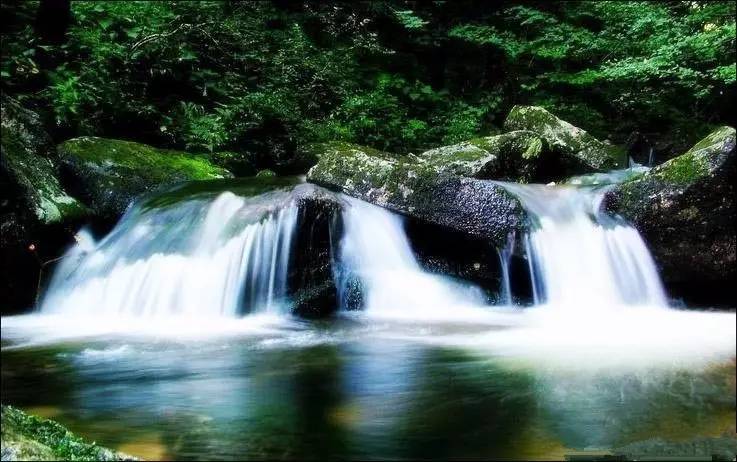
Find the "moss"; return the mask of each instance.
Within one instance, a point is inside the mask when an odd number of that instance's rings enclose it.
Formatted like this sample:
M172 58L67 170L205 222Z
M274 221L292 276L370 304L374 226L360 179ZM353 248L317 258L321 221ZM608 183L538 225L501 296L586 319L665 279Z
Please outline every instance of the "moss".
M538 167L538 159L544 148L544 141L532 131L514 131L509 133L481 138L476 138L453 145L437 148L424 152L419 156L421 160L432 165L437 172L447 172L458 175L489 179L503 179L519 181L529 180Z
M144 196L140 203L143 209L166 207L188 200L194 200L214 196L225 191L230 191L242 197L251 197L271 191L293 187L301 181L298 176L289 176L259 177L254 177L205 180L178 183L163 191L158 191L154 194Z
M660 179L669 183L680 184L689 184L695 181L699 178L709 173L708 164L704 158L689 152L683 155L677 157L663 164L656 170L652 172L652 177Z
M710 133L692 147L689 151L697 151L709 148L722 143L731 138L734 144L735 132L735 128L728 126L721 126Z
M668 161L653 169L650 174L651 177L671 184L682 185L690 184L711 173L713 168L721 164L722 157L729 155L734 155L735 137L735 128L724 126L715 130L697 143L685 153Z
M263 169L258 172L255 176L257 177L255 178L272 178L277 176L275 172L271 170L267 169Z
M3 460L135 460L135 458L98 446L94 443L88 443L68 430L57 422L36 417L25 413L11 406L2 405L2 434Z
M22 136L3 121L0 145L2 153L2 167L8 175L19 187L27 206L31 208L34 215L41 223L48 224L57 223L83 216L87 213L87 209L74 198L68 195L57 179L55 169L51 161L36 154L30 144L23 140Z
M514 106L504 123L505 130L528 130L536 133L562 155L571 156L590 168L594 170L605 170L624 166L626 158L624 149L601 142L584 130L573 125L557 117L542 107L532 106Z
M206 155L198 155L172 150L160 149L147 145L128 141L91 137L80 137L62 143L59 147L59 153L62 158L74 157L78 160L104 167L121 167L134 170L145 176L157 178L165 176L174 175L193 180L201 180L227 177L231 176L229 172L223 168L213 165Z
M74 186L79 197L101 217L113 219L123 213L133 199L141 194L182 181L217 179L232 176L227 170L213 165L207 157L178 151L164 150L138 143L100 138L83 137L67 141L58 146L58 151L64 172Z
M325 152L318 163L308 173L308 181L336 189L367 201L416 218L490 239L494 242L505 240L510 230L524 225L523 211L516 200L508 195L502 188L490 182L460 177L450 172L437 168L439 164L426 160L423 153L419 158L411 156L392 158L384 154L374 156L359 146L351 145L349 149Z

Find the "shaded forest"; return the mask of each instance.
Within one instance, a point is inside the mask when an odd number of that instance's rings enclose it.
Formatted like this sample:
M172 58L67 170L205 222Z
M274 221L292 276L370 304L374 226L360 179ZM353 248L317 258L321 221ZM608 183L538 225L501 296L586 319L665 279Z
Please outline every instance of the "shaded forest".
M729 2L500 2L473 1L324 3L279 1L263 2L31 2L3 1L2 91L39 112L56 142L80 135L113 137L222 156L236 174L248 174L265 167L286 173L300 170L300 154L308 143L330 140L354 142L404 154L499 131L503 118L514 104L540 105L599 137L632 146L648 143L660 161L682 151L716 125L735 125L735 3Z

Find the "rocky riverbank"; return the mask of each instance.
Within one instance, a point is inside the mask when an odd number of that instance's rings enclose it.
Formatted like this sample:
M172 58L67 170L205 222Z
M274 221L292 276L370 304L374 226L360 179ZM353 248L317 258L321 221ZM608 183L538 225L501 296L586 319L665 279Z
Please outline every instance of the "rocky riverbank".
M2 461L33 460L125 461L140 460L140 459L87 442L58 423L53 421L33 416L11 406L2 405L1 415L2 427L1 443L2 441L1 457Z

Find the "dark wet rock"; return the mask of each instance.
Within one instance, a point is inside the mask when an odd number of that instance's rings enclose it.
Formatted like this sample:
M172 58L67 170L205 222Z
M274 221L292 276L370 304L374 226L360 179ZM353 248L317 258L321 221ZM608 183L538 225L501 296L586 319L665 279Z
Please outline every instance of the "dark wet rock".
M490 303L496 303L500 295L502 272L498 249L487 240L468 235L460 231L427 223L418 220L408 219L405 222L405 230L417 260L425 271L473 284L484 292L486 300ZM511 281L514 285L512 292L518 302L524 304L531 300L531 289L527 262L520 257L514 256L511 263L512 276Z
M34 303L42 266L51 267L46 263L54 260L72 240L72 236L87 214L87 208L68 193L60 183L53 157L55 153L51 139L45 131L38 115L22 107L17 101L3 95L1 115L2 135L0 143L0 292L3 298L1 309L3 314L15 313L31 308Z
M488 181L457 176L446 172L438 172L430 163L422 161L416 157L400 157L361 146L342 143L333 149L322 153L319 163L308 172L308 181L336 190L419 220L450 228L503 245L508 234L526 226L526 216L518 200L509 194L501 187Z
M159 149L143 144L126 141L92 137L81 137L64 142L58 146L58 154L65 183L74 188L77 195L99 216L107 218L117 218L124 212L134 197L160 187L183 181L212 179L231 177L231 173L221 167L217 167L204 155L196 155L178 151Z
M569 174L585 173L591 171L601 171L624 167L626 163L626 156L624 150L610 144L600 141L581 128L576 127L554 115L542 107L534 106L514 106L504 122L504 127L506 131L521 130L526 130L534 132L546 141L551 150L558 154L562 163L566 164L566 169Z
M238 177L242 177L255 175L257 172L252 156L248 153L244 153L228 151L218 151L208 155L209 160L216 166L221 167Z
M9 97L3 96L2 101L1 121L2 133L0 144L0 169L2 170L3 188L12 197L20 201L21 205L28 208L28 214L42 224L53 224L75 219L86 214L86 208L78 201L67 193L59 182L55 165L49 157L53 152L48 134L44 131L38 116L31 111L25 109Z
M337 195L332 192L311 184L297 185L294 192L299 208L299 213L288 280L289 293L293 302L293 312L301 317L314 318L328 316L338 309L337 291L333 275L334 258L333 253L341 234L340 225L340 212L344 204Z
M682 296L693 303L722 303L734 306L736 301L729 284L737 276L735 252L735 205L734 200L736 175L735 158L735 129L725 126L714 131L685 153L654 168L645 175L622 184L607 194L605 204L608 210L622 216L635 225L647 242L670 292L677 296Z
M131 456L86 442L58 423L51 420L42 419L25 413L11 406L3 405L1 410L2 430L2 439L1 459L5 461L26 460L98 460L105 461L140 460Z

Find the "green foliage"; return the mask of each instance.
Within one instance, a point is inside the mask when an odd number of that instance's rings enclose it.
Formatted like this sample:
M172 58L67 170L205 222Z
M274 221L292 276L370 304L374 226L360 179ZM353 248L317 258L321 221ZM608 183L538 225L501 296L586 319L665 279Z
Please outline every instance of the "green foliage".
M398 21L407 29L422 29L428 22L423 20L416 15L412 10L395 10L394 13Z
M668 140L701 136L711 124L736 123L726 101L735 96L735 7L733 2L527 2L506 6L470 0L455 2L408 2L400 0L350 3L101 1L72 3L71 21L63 44L41 43L33 26L38 3L10 0L2 5L3 16L8 17L0 68L3 90L40 109L50 108L46 118L54 124L57 138L92 135L133 139L166 147L214 152L227 150L240 153L257 168L287 169L297 153L310 143L336 139L404 153L493 133L513 104L538 104L599 136L621 141L633 130L655 133Z

